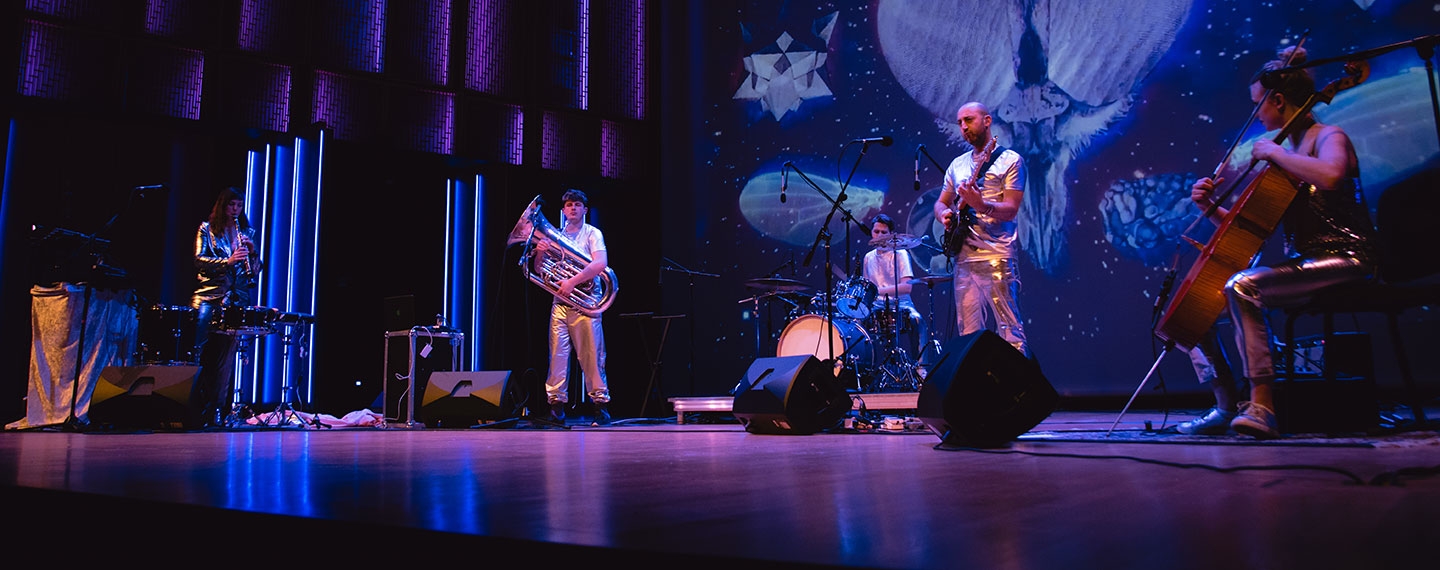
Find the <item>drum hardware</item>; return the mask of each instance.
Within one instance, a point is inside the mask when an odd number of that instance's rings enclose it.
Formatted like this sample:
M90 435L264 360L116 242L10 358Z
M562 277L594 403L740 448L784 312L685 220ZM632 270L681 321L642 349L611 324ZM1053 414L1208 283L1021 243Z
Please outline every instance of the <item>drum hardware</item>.
M874 283L862 277L856 277L837 284L833 297L835 305L834 309L842 316L854 319L863 319L869 316L871 310L871 306L875 300L878 289Z
M746 280L744 284L747 288L765 291L752 297L739 301L740 304L753 303L753 320L755 324L755 341L756 345L755 358L761 358L761 343L759 311L759 303L761 299L768 300L776 299L791 305L791 309L787 312L787 320L804 311L802 304L803 297L795 298L798 293L811 290L809 285L797 280L779 277L768 276Z
M144 308L140 314L139 323L139 341L136 352L136 360L143 364L160 365L197 365L199 359L196 350L196 339L198 324L198 310L188 306L173 306L156 304Z
M738 304L753 303L751 319L754 323L755 333L755 358L761 358L760 309L760 301L765 300L768 308L768 301L777 299L791 305L791 309L787 314L787 318L796 314L802 307L799 301L792 299L793 294L785 292L772 290L738 301ZM770 319L766 318L767 324Z
M871 240L870 245L882 248L891 248L892 272L889 281L895 283L892 293L884 296L882 301L868 316L867 324L877 333L884 359L874 370L875 375L868 389L875 392L904 390L918 391L922 380L918 372L919 368L916 362L901 344L902 309L899 296L899 287L902 277L899 250L911 249L920 245L920 239L908 234L892 234ZM904 322L911 325L910 311L904 311ZM906 285L914 286L914 278L904 281ZM907 267L910 258L906 253Z
M943 347L936 335L936 330L934 316L934 298L933 288L935 284L953 281L953 275L930 275L911 279L910 284L914 285L924 283L927 288L929 323L927 338L922 343L921 353L918 357L918 371L922 377L926 372L926 365L933 362L928 362L926 357L932 355L937 356Z
M756 289L774 292L798 292L811 290L810 286L802 282L792 279L773 277L760 278L750 279L745 282L746 287Z
M920 246L922 241L919 237L908 234L898 233L884 237L873 239L868 244L874 247L881 247L889 249L902 250L913 249Z
M298 400L298 388L288 372L292 354L298 355L299 359L306 359L308 355L305 346L315 317L309 314L286 312L277 314L275 321L283 330L281 337L282 355L282 362L287 363L287 372L283 377L279 404L262 425L274 427L283 427L291 424L291 419L301 426L311 425L318 428L330 428L315 417L308 421L298 414L292 404L293 400ZM244 421L243 417L234 417L232 421Z

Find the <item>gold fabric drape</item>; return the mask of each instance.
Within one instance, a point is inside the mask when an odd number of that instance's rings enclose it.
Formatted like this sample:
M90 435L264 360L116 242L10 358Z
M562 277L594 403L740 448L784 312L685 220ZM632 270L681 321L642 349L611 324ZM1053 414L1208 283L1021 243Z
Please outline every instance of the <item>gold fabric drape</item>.
M82 424L88 422L88 411L93 390L104 366L128 366L133 358L138 330L138 317L132 301L134 292L89 288L88 310L86 314L86 285L61 283L32 286L32 344L25 417L6 426L10 430L63 424L70 415L73 392L75 417ZM83 350L80 345L82 318L85 322ZM81 370L76 375L77 356Z

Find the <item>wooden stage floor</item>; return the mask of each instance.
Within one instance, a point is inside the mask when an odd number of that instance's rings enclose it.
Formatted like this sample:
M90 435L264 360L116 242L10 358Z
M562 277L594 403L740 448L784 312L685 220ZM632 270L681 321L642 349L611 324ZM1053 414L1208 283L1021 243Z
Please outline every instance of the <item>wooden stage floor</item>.
M1397 444L1386 434L1359 444L1289 441L1259 445L1230 438L1172 444L1125 441L1054 441L1026 436L999 450L941 450L938 437L926 432L790 436L748 434L738 423L658 420L568 429L280 429L124 434L25 431L0 433L0 504L11 522L5 534L9 554L35 560L209 565L274 564L284 567L345 564L505 566L575 564L726 567L1021 568L1375 568L1436 558L1432 545L1440 542L1440 437L1415 430ZM1030 432L1093 434L1109 429L1116 413L1060 411ZM1168 419L1155 412L1131 411L1115 433L1133 436ZM1188 416L1171 414L1169 425Z

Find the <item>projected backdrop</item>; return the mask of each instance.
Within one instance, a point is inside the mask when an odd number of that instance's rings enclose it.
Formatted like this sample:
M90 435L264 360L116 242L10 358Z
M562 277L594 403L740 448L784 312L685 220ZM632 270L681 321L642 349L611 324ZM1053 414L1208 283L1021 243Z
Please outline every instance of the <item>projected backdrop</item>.
M1020 216L1022 305L1031 347L1061 393L1129 393L1156 355L1149 333L1153 305L1175 253L1178 235L1197 216L1187 197L1192 180L1215 170L1233 140L1243 141L1230 164L1247 164L1249 143L1264 132L1240 132L1252 107L1246 87L1252 72L1282 46L1297 42L1306 29L1311 59L1334 57L1428 35L1440 29L1435 3L1370 1L1277 2L1162 0L1140 3L1093 1L942 2L887 0L876 2L705 3L694 30L698 84L692 128L697 137L695 254L675 262L721 275L717 298L696 307L698 368L738 377L753 355L772 356L793 304L825 289L826 250L812 248L823 228L833 236L828 258L836 275L852 274L869 238L859 223L826 215L845 184L845 207L861 222L882 211L899 220L901 232L934 238L941 232L930 211L950 160L969 149L954 123L956 108L971 99L991 106L1000 143L1024 155L1030 175ZM1382 191L1438 155L1423 62L1412 48L1374 57L1369 80L1316 110L1322 121L1342 125L1356 141L1370 206ZM916 288L915 301L944 337L954 331L949 285ZM803 281L813 289L755 301L746 280L774 276ZM945 257L924 246L914 249L922 274L948 274ZM1183 388L1195 389L1187 364L1177 357L1165 365ZM1316 69L1320 85L1341 76L1339 64ZM891 146L850 141L891 136ZM1192 237L1204 240L1210 228L1204 223ZM782 166L796 165L782 181Z

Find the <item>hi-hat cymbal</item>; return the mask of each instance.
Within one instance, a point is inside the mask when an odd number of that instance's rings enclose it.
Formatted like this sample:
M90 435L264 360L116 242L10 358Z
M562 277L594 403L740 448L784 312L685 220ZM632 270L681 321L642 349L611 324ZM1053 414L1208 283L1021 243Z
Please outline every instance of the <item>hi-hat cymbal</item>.
M744 283L748 288L772 291L805 291L811 289L809 285L796 280L784 278L768 278L757 278L748 280Z
M932 286L937 283L950 282L954 277L950 275L927 275L929 276L924 276L912 278L908 284L915 285L923 284L928 286Z
M892 234L889 236L873 239L868 244L877 247L886 247L896 249L912 249L921 245L921 239L916 236L908 234Z

